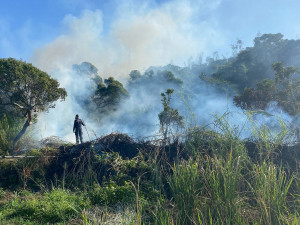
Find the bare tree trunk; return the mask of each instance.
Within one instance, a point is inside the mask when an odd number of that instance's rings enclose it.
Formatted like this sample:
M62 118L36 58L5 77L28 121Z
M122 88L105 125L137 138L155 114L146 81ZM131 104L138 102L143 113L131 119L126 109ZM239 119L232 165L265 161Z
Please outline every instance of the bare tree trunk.
M32 112L29 110L28 109L27 116L28 117L22 129L14 139L13 142L11 151L11 155L14 155L15 146L16 144L19 140L24 134L29 126L31 125L32 121Z

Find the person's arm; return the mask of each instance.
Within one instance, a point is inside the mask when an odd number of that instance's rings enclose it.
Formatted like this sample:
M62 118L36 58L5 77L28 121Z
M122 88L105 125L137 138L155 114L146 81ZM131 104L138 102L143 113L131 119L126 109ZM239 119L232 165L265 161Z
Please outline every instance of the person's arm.
M82 121L82 125L85 126L85 124L83 120Z

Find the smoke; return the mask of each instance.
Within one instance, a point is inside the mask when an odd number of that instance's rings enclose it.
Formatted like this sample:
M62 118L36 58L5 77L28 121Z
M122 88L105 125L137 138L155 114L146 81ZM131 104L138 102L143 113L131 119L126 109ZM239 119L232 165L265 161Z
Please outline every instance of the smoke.
M42 69L50 73L58 68L69 68L74 64L78 64L85 61L90 62L100 70L100 75L104 77L112 76L121 77L128 75L131 70L135 69L143 71L150 66L158 66L165 65L172 62L176 64L185 62L191 56L196 56L202 52L207 52L215 50L223 44L222 34L217 31L217 25L202 21L196 23L194 20L197 15L205 12L209 9L213 8L218 1L214 1L210 4L201 1L197 1L192 4L190 1L174 1L153 7L148 3L121 1L117 6L114 13L115 17L107 29L101 10L84 10L80 16L67 15L64 19L62 34L54 40L43 47L35 51L33 58L34 63Z
M96 130L94 122L89 120L87 110L82 106L84 101L92 95L96 88L95 83L87 76L83 76L71 68L69 69L61 69L55 72L55 76L59 78L60 85L66 89L68 93L68 95L65 101L57 101L55 109L49 109L49 112L43 113L38 115L38 121L37 125L40 138L45 138L51 136L59 136L59 137L69 141L74 141L74 135L72 132L74 119L76 114L79 114L80 118L83 118L88 127L91 131ZM86 142L90 137L84 136Z
M71 140L72 136L72 127L75 114L79 114L83 118L88 118L88 113L80 103L80 99L88 98L94 90L90 85L90 79L80 75L71 70L72 65L84 62L90 62L99 69L98 73L103 78L112 76L120 80L126 85L129 72L135 69L143 71L149 67L165 65L171 62L183 65L191 55L195 57L201 53L216 49L222 45L222 35L216 30L216 24L210 24L206 21L194 22L195 17L214 9L221 1L212 1L208 4L204 1L174 1L155 6L149 1L141 3L137 1L120 1L114 12L114 18L109 25L105 24L103 13L99 10L84 10L80 16L66 15L62 23L62 34L52 41L35 51L32 60L34 65L47 72L60 82L61 86L66 88L68 95L66 101L57 103L56 108L40 116L38 124L42 137L54 135ZM156 130L158 122L157 115L160 109L160 93L166 90L161 89L155 93L145 94L131 92L131 99L121 105L119 112L112 112L110 116L101 121L100 127L105 129L97 129L94 121L86 121L89 126L89 129L101 134L117 130L125 132L132 132L144 134L149 134Z
M159 80L152 83L146 83L134 88L128 86L128 75L131 70L139 70L144 73L151 65L153 68L169 64L184 65L192 55L195 59L200 53L214 52L226 42L218 27L218 23L212 19L208 20L200 20L214 11L222 1L171 1L157 6L149 1L141 3L137 1L120 1L113 13L114 19L107 24L102 10L84 10L80 16L66 15L62 23L62 34L46 45L36 50L32 58L33 64L44 70L59 81L62 87L66 88L68 95L66 101L57 103L56 108L39 116L37 125L42 138L55 135L67 140L75 142L72 130L74 117L77 113L85 120L90 136L98 136L115 131L124 132L138 136L152 135L159 130L158 114L162 109L160 94L173 86L167 81ZM186 119L187 124L192 123L208 125L212 122L215 114L221 115L227 111L236 113L227 121L233 125L242 124L246 117L231 102L232 93L227 96L200 79L199 74L188 67L178 67L178 71L167 67L159 68L163 70L167 69L172 71L176 76L184 81L183 85L176 90L172 103ZM112 76L121 81L128 88L131 97L121 103L118 110L112 112L108 115L92 115L83 104L92 94L96 87L89 76L85 76L73 70L72 66L84 62L90 62L98 68L97 74L104 78ZM89 138L86 134L85 141Z

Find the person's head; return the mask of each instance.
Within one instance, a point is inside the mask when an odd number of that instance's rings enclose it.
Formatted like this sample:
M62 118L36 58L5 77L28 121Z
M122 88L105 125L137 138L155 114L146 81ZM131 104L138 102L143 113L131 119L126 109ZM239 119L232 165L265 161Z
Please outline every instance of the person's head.
M76 113L75 119L78 119L79 117L78 113L77 115Z

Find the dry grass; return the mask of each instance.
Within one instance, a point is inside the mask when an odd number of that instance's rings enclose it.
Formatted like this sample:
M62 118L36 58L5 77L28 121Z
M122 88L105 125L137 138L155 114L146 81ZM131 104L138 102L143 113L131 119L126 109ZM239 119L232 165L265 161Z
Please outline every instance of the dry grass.
M121 204L117 204L113 206L111 206L95 207L87 210L83 210L82 214L83 220L83 224L88 225L116 225L114 224L126 225L134 223L134 222L136 215L136 211L132 206Z

